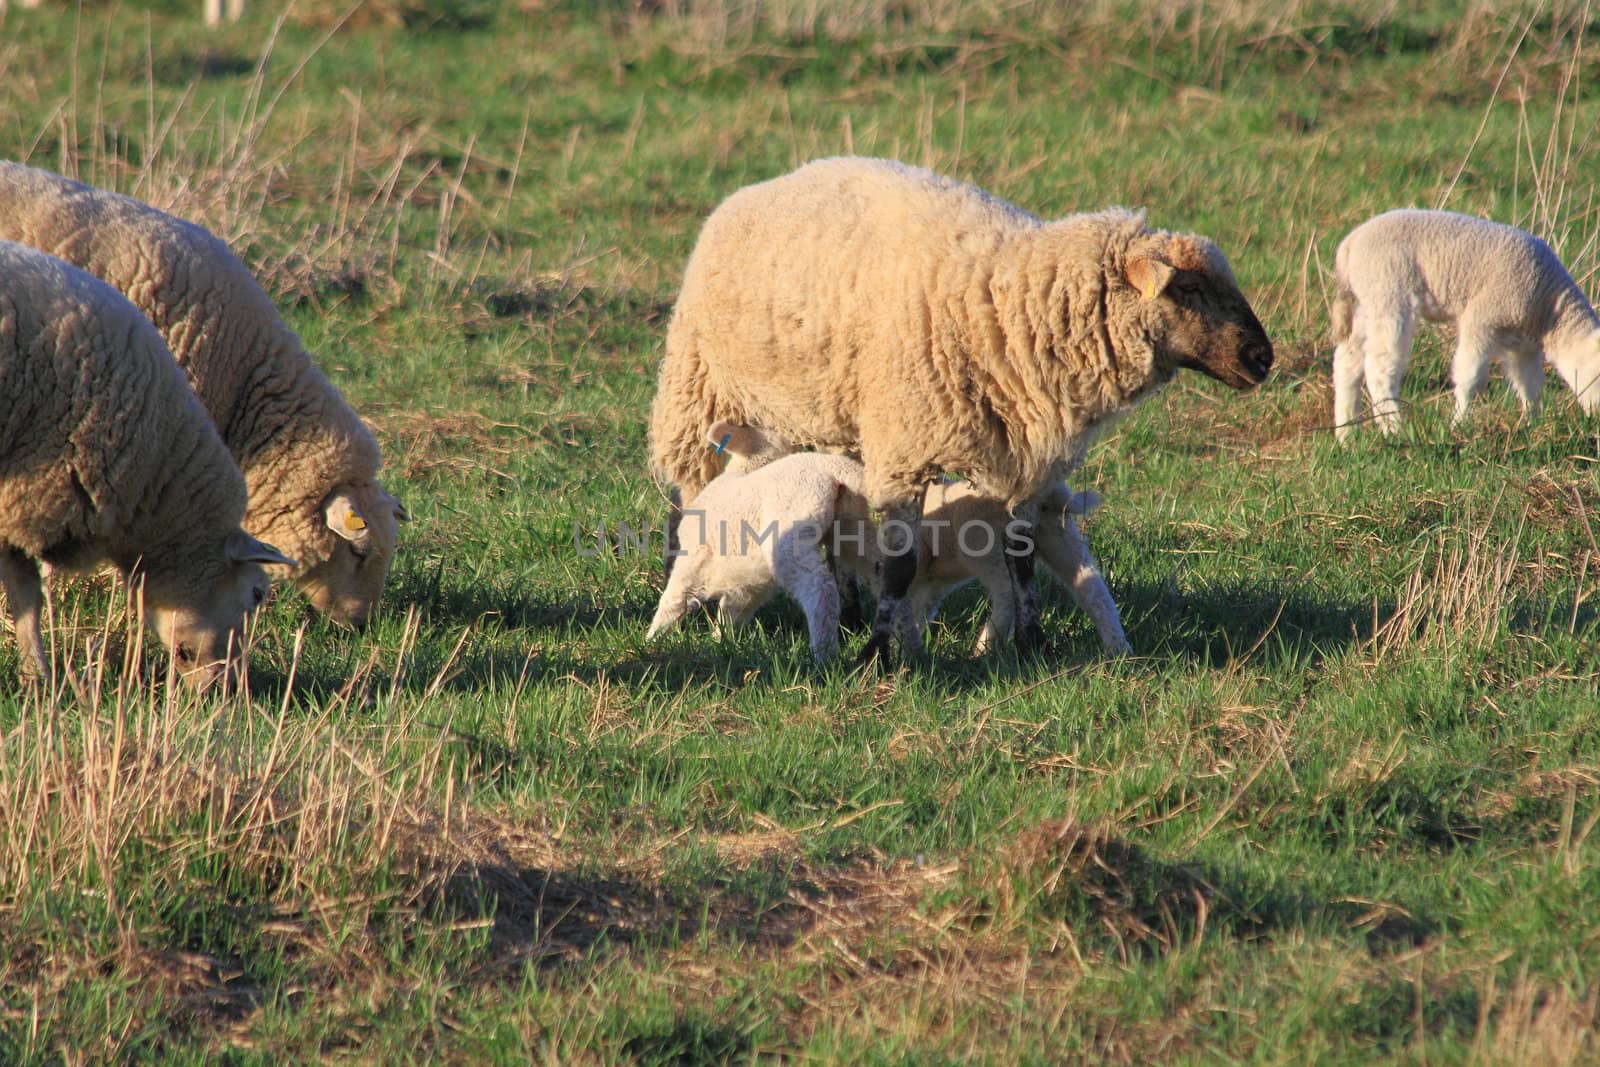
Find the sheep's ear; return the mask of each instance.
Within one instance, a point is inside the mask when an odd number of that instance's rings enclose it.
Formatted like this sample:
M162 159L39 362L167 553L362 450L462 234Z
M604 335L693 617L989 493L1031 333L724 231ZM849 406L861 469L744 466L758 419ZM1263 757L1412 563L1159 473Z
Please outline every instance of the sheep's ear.
M324 515L326 524L335 534L359 547L365 547L370 543L372 535L366 518L362 514L351 495L346 490L340 490L330 495L324 505Z
M394 497L386 491L380 489L382 502L392 506L397 521L403 523L412 521L412 517L404 506Z
M707 431L708 444L719 452L747 453L751 432L748 427L725 420L718 420Z
M271 564L292 567L297 565L295 560L288 557L275 547L255 539L240 529L235 529L228 536L225 543L225 552L229 560L238 563L255 563L265 565Z
M1144 299L1152 300L1161 294L1176 273L1175 268L1158 256L1148 253L1142 253L1129 259L1126 265L1125 274L1129 283L1140 292Z

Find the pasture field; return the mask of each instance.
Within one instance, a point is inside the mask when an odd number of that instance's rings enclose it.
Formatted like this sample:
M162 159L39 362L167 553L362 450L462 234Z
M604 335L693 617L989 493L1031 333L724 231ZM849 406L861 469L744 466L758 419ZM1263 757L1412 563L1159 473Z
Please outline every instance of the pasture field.
M319 622L286 590L259 620L249 694L200 703L147 678L161 663L130 640L124 593L103 580L56 588L54 647L83 688L17 693L15 644L0 642L0 1062L1087 1063L1559 1063L1600 1061L1600 488L1595 429L1552 376L1544 418L1528 426L1497 379L1461 428L1449 425L1448 338L1425 333L1406 383L1407 431L1334 446L1326 332L1333 248L1353 224L1394 205L1444 206L1524 225L1547 236L1591 295L1600 290L1600 15L1586 3L1018 0L754 0L260 2L233 25L205 31L191 2L54 4L0 15L0 155L76 175L200 220L231 240L384 444L388 486L412 511L381 615L364 635ZM799 612L775 603L752 629L715 639L701 623L647 645L661 562L616 534L665 517L644 465L645 421L666 321L697 226L724 194L823 154L893 156L966 178L1047 217L1119 203L1219 241L1278 348L1275 373L1245 396L1188 374L1123 422L1076 479L1108 500L1086 527L1138 654L1112 663L1058 585L1045 586L1047 651L967 658L984 606L973 591L947 604L924 665L874 676L812 667Z

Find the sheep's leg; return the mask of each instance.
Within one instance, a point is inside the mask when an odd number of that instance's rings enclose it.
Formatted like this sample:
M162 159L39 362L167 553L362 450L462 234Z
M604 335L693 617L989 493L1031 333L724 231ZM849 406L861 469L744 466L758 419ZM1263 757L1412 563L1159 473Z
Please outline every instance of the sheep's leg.
M1039 509L1037 501L1030 501L1017 509L1006 528L1004 554L1014 590L1015 617L1014 624L1014 641L1019 651L1028 651L1040 647L1044 641L1037 583L1035 579L1035 555L1037 544Z
M1457 425L1463 421L1472 402L1481 391L1487 380L1492 360L1499 349L1491 331L1464 317L1458 325L1458 344L1452 360L1451 374L1454 385L1454 408L1452 423Z
M0 550L0 576L11 610L19 652L21 677L27 682L38 682L48 677L48 666L44 653L41 617L43 602L42 586L37 564L25 554L14 549Z
M1095 626L1105 653L1114 656L1126 655L1132 651L1121 624L1119 614L1094 557L1071 515L1062 514L1060 527L1052 526L1039 537L1039 553L1044 562L1065 583L1074 602L1088 615Z
M1537 418L1541 412L1545 375L1544 357L1540 348L1528 349L1518 349L1507 353L1505 359L1506 370L1509 382L1524 409L1525 418L1531 420Z
M1364 366L1367 389L1375 420L1382 431L1388 433L1396 432L1401 424L1400 392L1411 349L1413 324L1411 309L1363 309L1358 314L1364 322Z
M906 601L917 570L923 492L913 498L884 507L885 519L878 531L878 540L883 553L883 587L874 616L871 635L858 663L862 665L875 660L887 660L892 635L899 634L902 657L909 657L921 652L921 633L916 620L912 619Z
M1351 335L1335 347L1333 361L1334 408L1333 419L1336 439L1345 441L1354 430L1359 417L1360 393L1364 367L1360 335L1353 330Z

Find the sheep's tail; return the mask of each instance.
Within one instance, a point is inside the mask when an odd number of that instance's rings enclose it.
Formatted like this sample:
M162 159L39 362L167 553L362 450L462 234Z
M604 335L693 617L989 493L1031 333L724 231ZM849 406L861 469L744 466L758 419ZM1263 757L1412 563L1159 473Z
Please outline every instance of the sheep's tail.
M1342 243L1336 254L1335 277L1335 294L1330 310L1330 327L1331 339L1335 345L1342 344L1349 339L1352 328L1355 305L1355 296L1349 284L1344 261L1345 257L1345 249Z
M706 441L706 430L719 419L745 421L714 389L690 329L675 316L669 328L652 410L649 437L649 463L652 474L664 484L678 488L684 501L692 500L722 469L723 460Z

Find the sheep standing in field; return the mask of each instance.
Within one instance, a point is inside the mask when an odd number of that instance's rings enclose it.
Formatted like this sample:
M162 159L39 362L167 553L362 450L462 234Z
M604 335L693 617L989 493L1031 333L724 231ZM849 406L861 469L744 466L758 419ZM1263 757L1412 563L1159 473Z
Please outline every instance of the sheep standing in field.
M1216 245L1204 238L1149 229L1139 215L1116 209L1048 222L970 186L891 161L827 159L732 194L707 219L688 264L668 332L651 423L651 466L657 475L691 498L716 474L701 433L718 419L759 426L793 447L857 451L865 465L865 492L898 551L888 558L868 656L885 654L892 629L914 649L916 623L897 611L916 573L916 542L924 489L944 471L960 472L978 491L1031 519L1032 502L1080 462L1095 435L1186 366L1244 390L1269 372L1273 348ZM1008 555L1018 593L1031 582L1031 555Z
M1399 396L1417 319L1456 324L1458 341L1451 368L1455 394L1454 421L1461 421L1486 379L1492 359L1502 358L1511 384L1529 418L1541 409L1545 357L1574 391L1586 413L1600 408L1600 319L1547 243L1515 227L1450 212L1407 209L1383 213L1352 229L1336 252L1336 292L1332 315L1335 436L1344 441L1357 424L1360 385L1364 377L1375 420L1386 433L1400 426Z
M0 239L17 241L62 258L119 288L160 330L246 478L250 495L244 527L253 535L278 545L300 562L291 575L317 609L358 628L367 622L382 592L405 509L376 482L381 457L374 436L317 367L245 266L212 233L136 201L17 163L0 163Z
M903 605L920 636L946 596L971 580L980 582L990 602L990 612L973 649L974 655L984 655L1014 631L1019 609L1005 554L1015 539L1034 544L1039 558L1065 583L1076 604L1093 620L1106 653L1117 656L1130 652L1117 609L1073 517L1087 514L1101 503L1097 493L1071 493L1065 485L1052 486L1043 496L1037 523L1030 529L1012 517L999 501L982 497L965 481L940 481L927 488L919 531L917 572ZM835 571L849 573L879 591L885 558L867 505L858 488L865 477L857 461L850 477L841 480L840 496L832 511L833 530L824 543L835 561ZM785 454L786 446L758 428L721 422L711 427L708 437L729 458L723 476L751 471ZM840 586L841 599L853 585Z
M182 676L203 685L243 664L240 639L243 622L269 591L264 564L289 565L293 561L239 529L246 502L245 482L152 324L112 288L59 260L12 243L0 242L0 573L15 626L24 677L37 679L47 672L40 618L43 600L38 563L78 571L110 562L125 575L141 575L146 619L170 651Z

